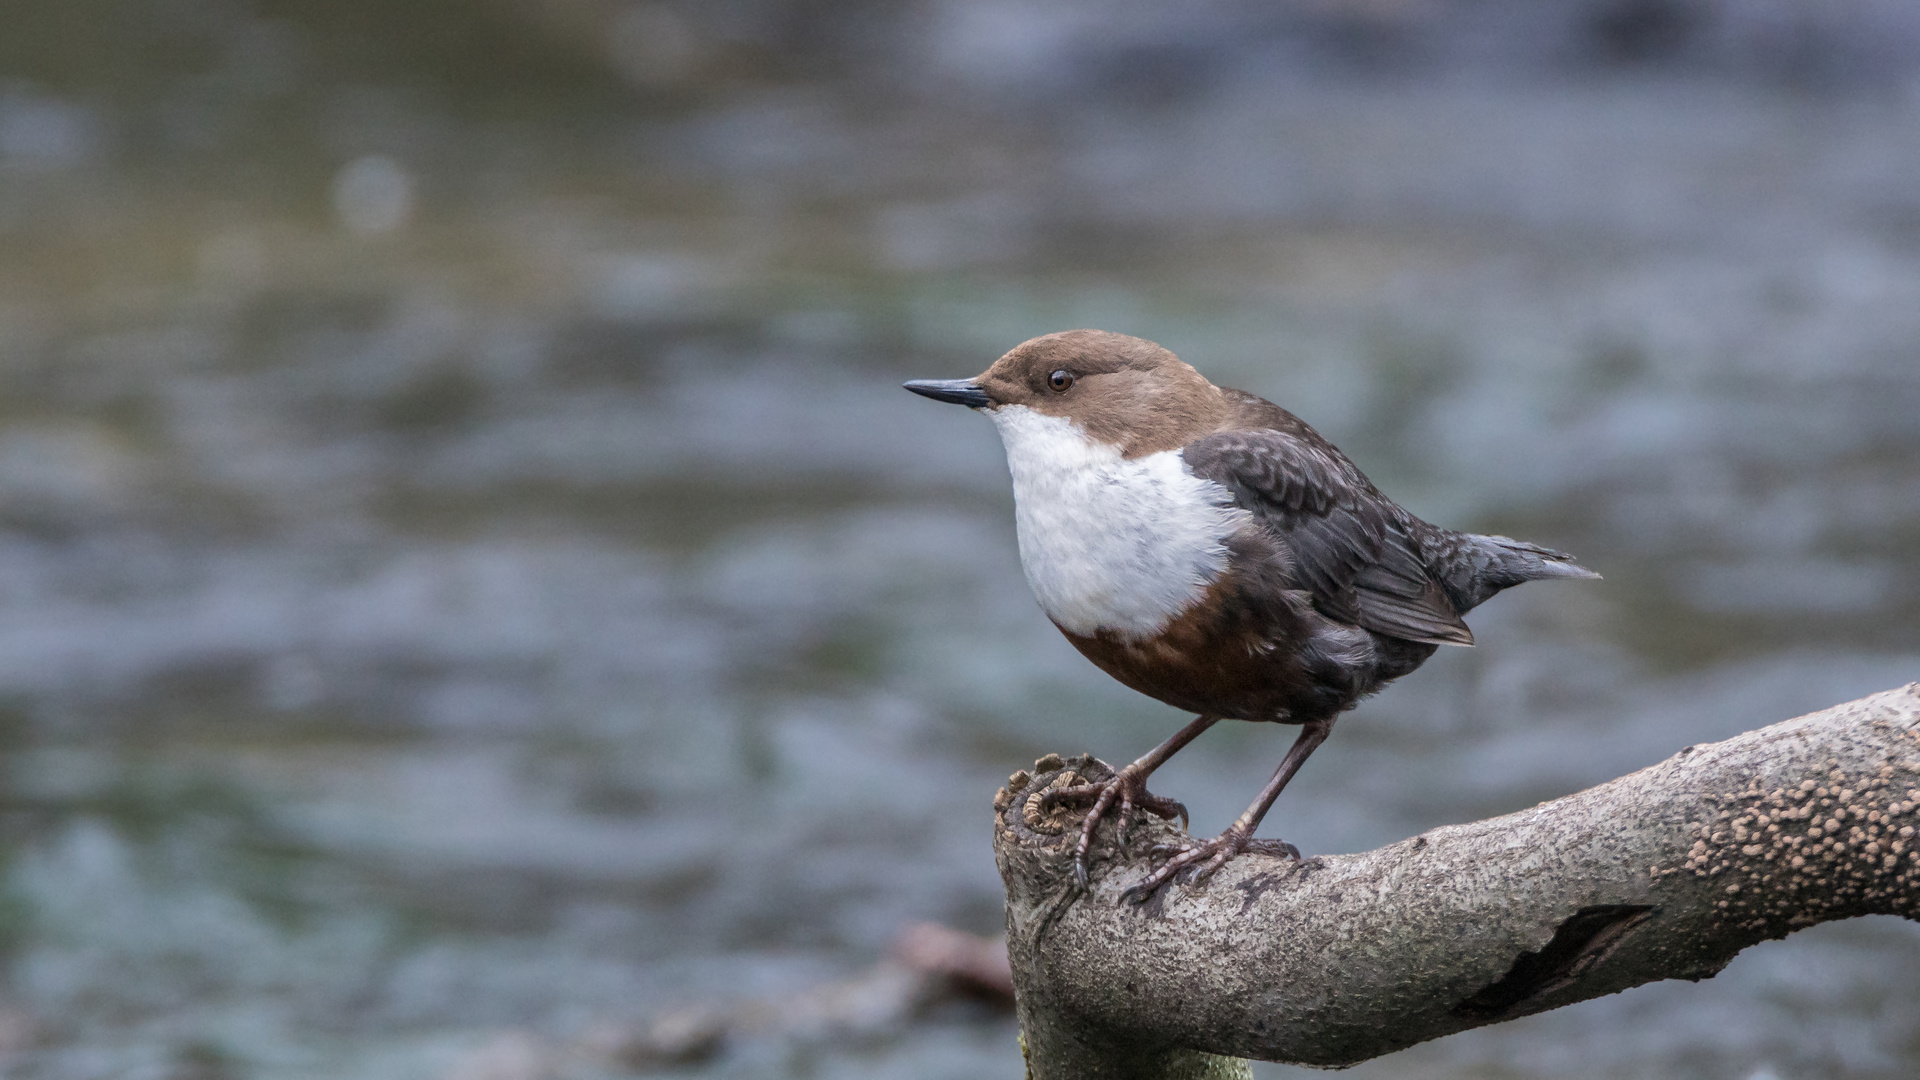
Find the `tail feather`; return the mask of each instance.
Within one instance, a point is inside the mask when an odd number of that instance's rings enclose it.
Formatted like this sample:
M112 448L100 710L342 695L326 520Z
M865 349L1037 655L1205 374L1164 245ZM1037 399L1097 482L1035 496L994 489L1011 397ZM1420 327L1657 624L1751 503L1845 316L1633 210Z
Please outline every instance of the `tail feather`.
M1522 580L1541 580L1558 578L1586 580L1602 580L1602 575L1588 568L1569 561L1573 557L1554 552L1558 559L1546 559Z
M1463 614L1500 591L1527 581L1551 579L1601 579L1601 575L1575 563L1569 554L1502 536L1454 533L1438 530L1422 544L1427 563Z

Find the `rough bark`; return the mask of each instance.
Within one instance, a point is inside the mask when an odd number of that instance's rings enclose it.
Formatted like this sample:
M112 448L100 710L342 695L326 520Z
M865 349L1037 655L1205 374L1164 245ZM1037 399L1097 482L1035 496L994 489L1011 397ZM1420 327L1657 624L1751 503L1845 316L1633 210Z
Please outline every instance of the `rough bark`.
M1039 794L1051 787L1112 774L1097 760L1048 755L996 797L996 856L1006 888L1009 946L1030 1080L1096 1077L1183 1078L1249 1076L1244 1057L1330 1067L1349 1065L1461 1030L1523 1016L1666 978L1710 978L1745 947L1821 922L1883 912L1913 917L1920 888L1920 683L1911 685L1680 753L1638 773L1505 817L1445 827L1366 853L1291 860L1244 854L1199 887L1175 883L1138 908L1117 903L1120 891L1149 872L1152 845L1179 837L1165 822L1135 822L1125 848L1114 851L1111 824L1102 824L1090 889L1075 888L1071 854L1080 814L1068 808L1042 814Z

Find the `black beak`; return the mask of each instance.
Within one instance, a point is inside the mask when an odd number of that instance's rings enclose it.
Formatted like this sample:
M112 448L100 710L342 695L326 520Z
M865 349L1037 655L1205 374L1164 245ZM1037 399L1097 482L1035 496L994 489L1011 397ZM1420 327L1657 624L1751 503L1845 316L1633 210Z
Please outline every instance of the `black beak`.
M974 408L982 408L994 404L984 391L970 379L948 380L913 380L903 384L905 389L935 400L965 405Z

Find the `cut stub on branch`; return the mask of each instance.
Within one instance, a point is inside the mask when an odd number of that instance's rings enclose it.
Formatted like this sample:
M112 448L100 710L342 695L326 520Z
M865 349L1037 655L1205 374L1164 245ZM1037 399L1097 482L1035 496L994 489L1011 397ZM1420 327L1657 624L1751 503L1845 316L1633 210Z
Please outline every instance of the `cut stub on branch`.
M1151 872L1151 848L1177 837L1163 821L1137 822L1123 849L1103 824L1087 891L1075 888L1076 814L1043 808L1041 793L1106 769L1092 759L1046 756L996 796L996 857L1007 891L1009 948L1031 1078L1245 1076L1245 1057L1324 1066L1350 1065L1460 1030L1523 1016L1662 979L1711 977L1742 949L1816 923L1881 912L1913 917L1920 886L1920 683L1713 743L1695 746L1641 772L1505 817L1446 827L1370 852L1293 861L1259 854L1241 855L1200 887L1172 883L1140 907L1117 903L1122 890Z

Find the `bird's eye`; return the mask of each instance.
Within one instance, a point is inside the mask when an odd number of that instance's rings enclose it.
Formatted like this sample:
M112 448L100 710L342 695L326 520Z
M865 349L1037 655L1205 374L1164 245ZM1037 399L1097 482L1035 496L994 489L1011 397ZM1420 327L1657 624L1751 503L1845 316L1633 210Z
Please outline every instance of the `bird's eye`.
M1068 371L1063 369L1054 371L1049 377L1048 382L1049 387L1056 392L1065 392L1074 384L1074 375Z

